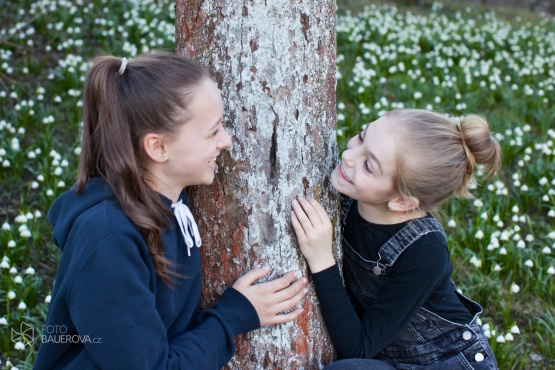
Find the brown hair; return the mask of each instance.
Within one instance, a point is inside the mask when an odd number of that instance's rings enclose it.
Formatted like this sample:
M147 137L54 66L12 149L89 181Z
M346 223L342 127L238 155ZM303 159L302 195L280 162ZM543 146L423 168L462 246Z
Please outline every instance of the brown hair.
M399 122L400 132L404 139L403 148L399 153L398 162L398 172L394 185L397 192L403 197L416 197L419 201L419 209L434 212L453 194L464 197L473 198L468 188L472 180L477 164L482 164L487 180L491 179L500 166L501 162L501 149L499 144L492 136L487 122L483 117L476 115L464 116L460 122L456 122L440 114L425 110L414 109L393 110L386 115Z
M123 60L112 56L102 56L95 58L86 78L84 92L84 122L77 182L77 193L82 193L89 178L102 177L109 184L122 211L136 225L147 245L157 274L167 283L175 282L171 276L178 276L169 268L173 265L166 259L161 237L172 216L171 211L163 202L158 194L148 185L145 153L142 143L143 136L150 132L163 133L175 133L187 116L189 105L198 86L210 76L203 67L187 59L166 53L143 54L130 61L122 74L118 74Z

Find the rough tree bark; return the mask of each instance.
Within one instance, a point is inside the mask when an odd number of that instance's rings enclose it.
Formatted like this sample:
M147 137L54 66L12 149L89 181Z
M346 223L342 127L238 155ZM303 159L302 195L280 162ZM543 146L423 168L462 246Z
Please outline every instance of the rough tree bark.
M328 180L337 156L335 129L335 0L251 0L233 1L211 0L176 0L176 39L178 52L197 59L211 70L221 90L226 110L224 119L226 128L233 138L233 146L220 158L218 175L213 186L199 188L192 191L192 208L203 236L203 266L205 277L202 300L204 306L211 306L224 289L253 267L268 264L273 268L271 278L299 268L308 277L305 261L299 251L290 220L291 201L295 195L313 196L322 202L334 220L338 220L338 200ZM237 338L237 353L227 366L231 369L315 369L331 362L333 351L319 311L313 289L303 301L304 312L296 322L261 329ZM339 253L338 243L334 242L335 253Z

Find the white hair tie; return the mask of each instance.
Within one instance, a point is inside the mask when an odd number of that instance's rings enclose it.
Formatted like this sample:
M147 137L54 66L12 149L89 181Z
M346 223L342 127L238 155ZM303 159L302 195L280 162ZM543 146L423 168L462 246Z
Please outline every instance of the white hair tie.
M126 67L128 63L127 57L126 59L125 57L121 59L121 65L118 71L118 73L120 76L124 74Z

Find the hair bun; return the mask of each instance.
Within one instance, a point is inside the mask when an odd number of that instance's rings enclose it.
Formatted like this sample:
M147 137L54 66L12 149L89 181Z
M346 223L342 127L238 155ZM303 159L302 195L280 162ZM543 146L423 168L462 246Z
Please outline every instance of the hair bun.
M488 123L484 118L478 115L468 115L462 119L459 125L462 136L465 143L474 158L475 162L484 166L484 170L486 174L489 180L494 175L501 165L501 148L498 142L491 134Z

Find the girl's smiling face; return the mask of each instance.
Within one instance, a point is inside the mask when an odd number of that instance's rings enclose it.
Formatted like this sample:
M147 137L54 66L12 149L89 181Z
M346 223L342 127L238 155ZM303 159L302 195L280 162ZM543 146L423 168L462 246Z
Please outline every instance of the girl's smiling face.
M231 139L222 124L223 114L223 104L220 92L214 82L207 79L198 87L190 104L190 118L182 125L177 133L167 141L166 147L168 160L165 167L165 174L169 180L173 182L175 186L183 188L192 185L207 185L213 183L216 167L216 160L221 151L231 147Z
M223 104L220 92L213 81L206 79L193 91L194 95L189 104L190 107L184 116L182 125L174 133L146 135L153 138L155 150L148 171L151 175L151 179L154 189L175 201L177 197L185 187L193 185L207 185L213 182L217 166L216 161L221 152L231 146L231 138L222 125L223 113Z
M366 129L349 141L347 148L342 155L342 160L332 173L331 180L333 187L338 191L354 199L359 201L359 209L372 209L387 211L388 207L388 202L396 197L396 192L394 188L394 182L397 171L397 155L399 135L397 122L393 119L384 116L368 125Z

